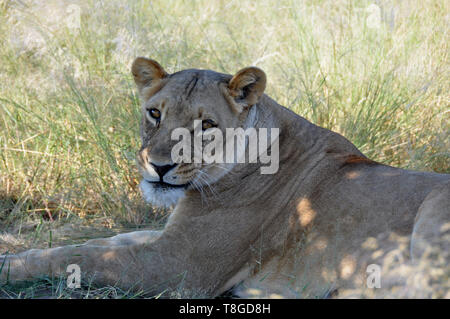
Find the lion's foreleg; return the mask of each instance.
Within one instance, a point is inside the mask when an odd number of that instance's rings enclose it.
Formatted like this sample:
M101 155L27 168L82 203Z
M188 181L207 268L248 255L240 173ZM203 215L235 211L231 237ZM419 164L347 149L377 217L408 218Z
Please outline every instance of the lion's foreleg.
M91 239L85 243L89 245L110 246L133 245L148 243L152 243L162 235L162 231L149 230L141 230L143 231L138 231L127 233L120 234L109 238Z
M46 276L53 276L68 275L68 266L74 264L80 268L82 282L91 283L98 285L113 285L123 289L144 290L148 293L159 293L166 290L181 288L187 291L193 290L206 292L212 287L212 283L201 278L208 277L209 273L202 271L202 263L188 263L189 249L185 245L181 245L177 239L179 236L173 236L156 233L146 233L146 238L152 240L141 243L138 239L145 238L134 234L115 238L110 242L97 242L93 240L81 245L74 245L48 249L34 249L16 255L0 256L0 284L7 282L14 282L39 278Z
M118 284L122 283L124 287L130 284L139 284L142 278L142 273L140 265L136 263L134 256L133 246L100 246L83 244L85 245L74 245L48 249L34 249L15 255L0 256L0 283L21 281L34 279L46 276L54 276L67 275L68 265L74 265L78 266L85 280L93 281L104 284Z

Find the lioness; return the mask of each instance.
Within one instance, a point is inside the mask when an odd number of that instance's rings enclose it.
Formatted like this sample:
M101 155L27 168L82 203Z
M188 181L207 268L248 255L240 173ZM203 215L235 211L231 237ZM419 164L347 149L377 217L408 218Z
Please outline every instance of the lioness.
M356 297L365 296L448 297L450 214L450 175L410 171L379 164L367 158L343 136L313 124L277 103L265 94L266 74L256 67L244 68L233 76L208 70L191 69L169 74L154 60L141 57L133 61L132 72L142 101L141 148L137 157L143 178L141 186L145 199L156 205L176 205L163 231L141 231L118 235L108 239L95 239L82 244L39 250L33 249L19 254L0 257L1 274L0 281L16 281L44 275L62 275L70 263L81 266L82 278L103 285L111 285L157 293L176 289L185 296L217 296L230 290L239 297ZM240 163L221 165L214 163L174 163L170 152L177 141L171 140L171 132L178 127L192 128L192 121L202 120L203 129L248 128L279 128L279 171L274 174L260 174L261 163Z

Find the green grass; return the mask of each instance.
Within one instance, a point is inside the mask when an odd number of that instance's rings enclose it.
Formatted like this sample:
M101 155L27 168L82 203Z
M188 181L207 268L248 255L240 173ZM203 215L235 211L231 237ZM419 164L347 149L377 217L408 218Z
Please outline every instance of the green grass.
M131 62L137 56L147 56L159 61L169 73L186 68L202 68L231 73L251 64L261 67L268 75L267 93L278 101L314 123L339 132L351 140L370 158L394 166L425 171L450 172L449 110L450 98L448 30L449 2L436 0L379 2L379 8L371 1L295 1L291 0L235 1L82 1L80 28L70 28L70 22L61 1L23 1L25 5L0 0L0 252L63 244L132 229L161 227L169 212L152 209L141 200L138 188L138 176L134 156L139 147L139 104L130 71ZM51 295L64 297L64 292Z
M0 298L17 299L43 298L60 299L76 298L79 299L132 299L145 297L150 298L156 296L145 295L145 292L133 292L125 291L113 286L101 287L96 287L89 283L85 283L79 288L67 288L66 278L43 278L33 281L20 283L13 285L5 285L0 288Z

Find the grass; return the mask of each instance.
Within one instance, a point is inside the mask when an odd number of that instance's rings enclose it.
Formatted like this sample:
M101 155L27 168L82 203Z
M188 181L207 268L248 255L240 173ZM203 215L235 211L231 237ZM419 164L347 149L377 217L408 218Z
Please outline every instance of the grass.
M449 106L450 102L449 59L449 2L436 0L416 1L296 1L292 0L232 1L63 1L0 1L0 252L22 250L26 248L55 246L101 235L108 236L124 230L162 227L168 211L155 210L143 203L138 190L138 177L134 156L139 147L139 103L129 69L133 58L142 55L158 60L170 73L185 68L202 68L231 73L249 65L258 65L269 75L267 93L284 105L313 122L343 134L372 159L402 168L450 173ZM5 292L10 297L32 297L43 284L53 297L67 297L58 287L58 281L45 281L36 286ZM129 296L123 292L106 291L107 296ZM101 289L95 296L104 296Z
M85 299L132 299L148 297L156 297L146 295L142 292L136 293L125 291L113 286L101 287L96 287L89 283L85 283L79 288L75 289L67 287L66 279L62 278L43 278L38 280L12 285L7 285L0 287L0 298L17 299L34 299L38 298L43 299L66 299L70 298Z

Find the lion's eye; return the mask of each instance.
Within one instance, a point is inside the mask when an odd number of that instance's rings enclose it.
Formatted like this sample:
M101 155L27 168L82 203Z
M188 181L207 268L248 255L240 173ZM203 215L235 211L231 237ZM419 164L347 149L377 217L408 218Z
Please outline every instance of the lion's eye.
M159 120L161 116L161 112L157 109L155 108L151 108L153 109L149 109L148 112L151 117L157 120Z
M207 119L209 120L203 120L202 123L202 130L204 130L204 131L210 128L217 127L217 123L216 125L213 120Z

